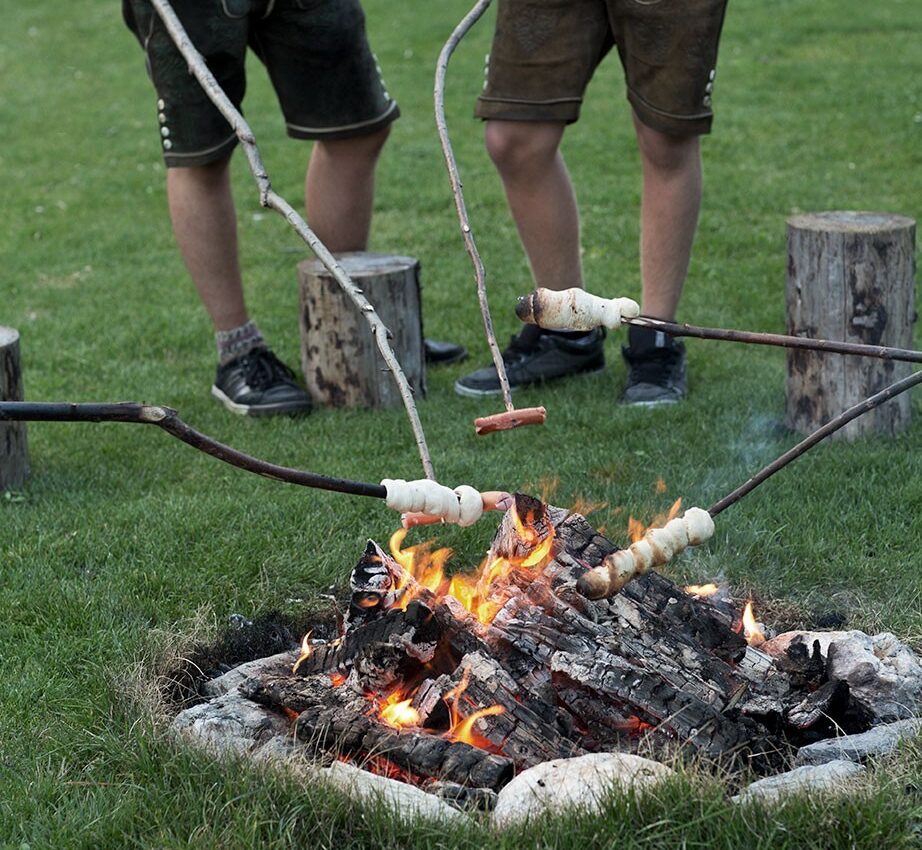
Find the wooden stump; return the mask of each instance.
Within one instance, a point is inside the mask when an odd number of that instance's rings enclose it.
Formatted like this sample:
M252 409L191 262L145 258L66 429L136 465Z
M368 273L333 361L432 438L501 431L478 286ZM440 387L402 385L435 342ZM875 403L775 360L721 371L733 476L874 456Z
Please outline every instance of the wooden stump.
M19 488L23 485L29 473L25 423L17 422L0 423L0 492ZM0 401L23 401L23 391L19 347L19 333L11 328L0 326Z
M788 265L786 294L788 333L793 335L913 349L915 220L892 214L861 212L825 212L792 216L787 223ZM810 433L836 415L912 372L911 364L862 357L787 350L786 425L801 433ZM836 434L837 438L851 439L868 434L893 435L909 427L911 394L905 393L849 423Z
M320 261L315 259L299 263L298 270L300 297L301 361L306 384L312 396L325 405L336 407L388 407L402 403L398 388L379 352L368 323ZM426 394L419 272L420 264L416 258L364 252L340 254L337 259L367 298L392 334L391 345L411 387L418 399Z

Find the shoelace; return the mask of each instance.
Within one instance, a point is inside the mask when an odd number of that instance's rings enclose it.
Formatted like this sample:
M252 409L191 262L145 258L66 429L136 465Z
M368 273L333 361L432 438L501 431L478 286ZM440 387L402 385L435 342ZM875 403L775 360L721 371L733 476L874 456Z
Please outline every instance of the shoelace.
M246 356L244 365L247 384L255 389L263 389L281 380L293 380L293 371L271 353L267 351L258 351Z

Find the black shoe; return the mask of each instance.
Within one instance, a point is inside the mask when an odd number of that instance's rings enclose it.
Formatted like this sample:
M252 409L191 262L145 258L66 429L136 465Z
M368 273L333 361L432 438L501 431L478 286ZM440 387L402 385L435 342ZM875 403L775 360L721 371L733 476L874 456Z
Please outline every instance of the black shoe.
M312 407L311 397L296 382L293 371L276 357L268 348L256 348L224 365L219 365L211 393L230 410L241 415L268 415L288 413L308 413Z
M511 338L509 346L501 353L511 389L581 373L598 371L604 369L604 328L599 328L579 336L573 336L545 331L533 325L526 325L519 333ZM502 393L495 366L490 365L460 378L453 386L458 395L475 397Z
M423 339L424 347L425 361L428 365L435 366L447 365L462 361L469 355L466 348L458 344L430 339Z
M624 405L651 406L677 403L687 396L686 357L685 348L682 342L654 329L630 325L628 332L628 346L622 346L622 354L629 369L626 385L619 402Z

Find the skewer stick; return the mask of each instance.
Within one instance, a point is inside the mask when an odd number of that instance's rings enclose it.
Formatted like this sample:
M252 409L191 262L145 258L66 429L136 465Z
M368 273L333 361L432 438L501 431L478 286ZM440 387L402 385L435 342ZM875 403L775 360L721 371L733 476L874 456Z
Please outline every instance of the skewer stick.
M252 131L240 112L236 109L210 71L167 0L150 0L178 49L205 93L231 126L245 150L250 169L257 184L261 206L274 209L282 215L316 255L364 317L370 327L377 346L397 385L408 416L426 477L434 480L434 471L421 422L415 404L412 390L390 345L391 333L375 310L336 259L298 213L280 196L273 190Z
M387 495L387 489L381 485L335 478L307 471L281 466L253 457L221 443L188 426L172 408L134 403L61 403L39 402L0 402L0 421L91 422L118 422L154 425L191 446L226 463L267 478L313 488L384 499Z
M760 484L824 439L843 427L854 419L922 382L922 370L894 383L843 412L766 466L742 485L704 511L699 508L689 508L683 516L669 521L665 527L648 529L643 538L626 549L618 550L607 556L601 565L584 573L577 582L577 590L589 598L596 599L616 594L631 580L645 573L652 567L664 564L688 546L703 543L713 535L713 518L748 494Z
M578 289L555 291L540 288L519 299L515 311L520 320L551 329L579 328L588 330L603 325L615 329L623 324L655 329L675 337L689 337L853 355L866 356L895 361L922 363L922 351L777 334L705 327L677 323L638 315L628 308L636 303L624 298L605 299Z
M543 424L547 411L542 407L515 410L512 400L511 390L502 356L494 332L486 288L486 275L484 265L476 245L463 196L462 183L447 128L444 102L445 80L449 60L461 39L482 16L492 0L479 0L456 27L443 47L437 60L434 88L435 121L443 154L445 159L465 247L473 265L480 309L486 337L498 378L505 408L505 413L475 419L475 430L478 435L530 424Z

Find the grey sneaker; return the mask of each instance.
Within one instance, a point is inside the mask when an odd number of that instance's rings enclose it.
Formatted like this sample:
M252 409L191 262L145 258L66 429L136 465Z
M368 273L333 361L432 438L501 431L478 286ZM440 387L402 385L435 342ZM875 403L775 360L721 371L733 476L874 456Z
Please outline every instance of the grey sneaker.
M600 328L577 337L544 331L534 325L525 325L522 330L511 338L509 346L501 353L510 385L513 389L581 373L600 371L604 368L604 329ZM495 367L491 365L475 371L457 380L454 387L457 394L472 397L501 394L501 389Z
M683 343L659 331L631 325L628 330L628 346L622 346L622 354L629 370L626 385L619 401L623 405L652 406L677 403L687 396L686 352Z
M213 396L223 403L231 411L243 415L302 414L310 412L312 406L311 397L299 386L291 369L283 363L268 348L256 348L224 365L218 365L215 381L211 391Z

